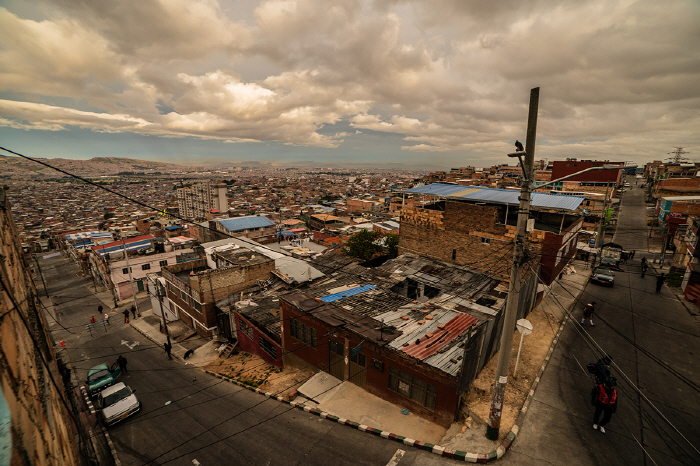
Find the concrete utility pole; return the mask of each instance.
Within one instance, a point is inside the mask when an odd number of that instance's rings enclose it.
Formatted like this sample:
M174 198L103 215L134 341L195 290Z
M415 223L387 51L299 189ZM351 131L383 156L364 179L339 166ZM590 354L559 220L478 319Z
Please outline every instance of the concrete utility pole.
M518 215L513 261L510 278L509 289L502 330L498 362L486 437L491 440L498 439L511 355L513 336L515 329L524 256L524 242L526 238L526 229L530 210L531 186L533 179L536 135L539 95L539 87L531 89L525 153L520 152L510 156L524 155L525 159L521 161L523 172L523 178L521 184L520 204Z
M156 291L159 302L162 320L163 325L167 339L167 344L172 348L169 330L167 326L167 321L165 315L165 311L163 305L163 296L161 292L161 284L157 278L156 280Z
M602 256L602 247L604 243L604 237L606 222L606 218L607 208L609 193L609 181L606 185L606 190L601 218L598 235L595 247L598 252L597 262L600 263Z
M130 287L132 292L132 296L137 313L140 315L140 311L138 305L134 288L131 270L128 259L128 252L125 245L125 241L122 236L122 242L126 263L126 267L128 272Z

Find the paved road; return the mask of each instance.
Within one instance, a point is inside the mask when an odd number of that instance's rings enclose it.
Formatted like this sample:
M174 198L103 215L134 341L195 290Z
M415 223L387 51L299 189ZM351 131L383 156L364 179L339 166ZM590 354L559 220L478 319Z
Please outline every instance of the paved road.
M142 412L112 427L109 431L123 465L165 464L172 465L192 465L194 459L203 465L219 464L286 465L386 465L400 448L406 452L397 465L426 465L451 461L327 421L212 377L178 360L169 361L163 351L123 322L123 315L114 314L107 329L97 329L91 334L84 329L99 304L90 281L77 275L77 267L61 257L41 261L50 294L57 304L56 321L49 317L52 333L57 342L62 337L66 344L65 351L75 369L78 380L84 380L88 369L101 362L114 362L120 353L128 359L128 372L119 379L132 387L143 404ZM89 417L90 426L99 430L95 416Z
M653 257L647 250L645 207L641 189L633 189L624 195L615 241L628 248L637 250L635 260L616 273L615 286L610 289L588 284L573 314L575 324L568 323L537 391L521 433L512 449L503 460L502 464L533 465L549 464L582 466L606 464L623 465L700 465L700 455L673 428L678 429L696 448L700 446L700 373L694 363L700 352L700 331L696 319L666 286L659 295L655 293L653 273L643 279L638 275L641 256ZM613 371L618 380L620 396L619 408L604 434L592 429L592 407L589 402L590 382L584 366L600 357L601 351L613 355L617 369ZM579 325L583 304L595 300L598 304L594 327ZM561 283L573 291L573 285L564 278ZM656 407L666 419L656 412ZM641 395L634 388L639 387Z

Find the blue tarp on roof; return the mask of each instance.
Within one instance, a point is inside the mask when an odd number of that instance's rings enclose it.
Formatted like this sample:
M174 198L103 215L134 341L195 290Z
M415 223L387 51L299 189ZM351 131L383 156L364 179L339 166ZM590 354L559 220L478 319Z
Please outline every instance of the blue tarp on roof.
M214 220L220 223L223 227L232 232L245 230L259 228L274 227L276 224L264 216L248 216L244 217L221 219Z
M344 291L332 294L325 296L320 299L324 302L332 302L337 300L355 295L372 290L378 287L371 285L364 285Z
M165 228L165 229L169 231L173 231L179 229L180 229L180 227L176 225L172 225Z
M488 202L512 205L519 205L519 200L520 190L512 190L488 188L479 186L450 185L446 184L435 183L430 185L421 186L402 191L405 193L420 194L424 194L442 197L449 197L482 202ZM586 199L582 196L575 196L552 194L533 192L531 195L531 203L532 207L574 210Z

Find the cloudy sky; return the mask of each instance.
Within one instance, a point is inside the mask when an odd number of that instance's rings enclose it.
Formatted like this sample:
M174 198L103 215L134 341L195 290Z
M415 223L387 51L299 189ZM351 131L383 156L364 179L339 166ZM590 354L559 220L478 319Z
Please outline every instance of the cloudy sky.
M80 158L119 156L183 163L257 160L291 164L301 161L335 164L397 164L432 168L507 163L514 139L524 140L530 88L541 87L536 157L557 160L572 157L644 162L666 158L676 145L684 147L691 159L700 161L700 3L696 0L588 1L376 0L136 0L102 1L80 0L41 1L3 0L0 4L0 145L29 156Z

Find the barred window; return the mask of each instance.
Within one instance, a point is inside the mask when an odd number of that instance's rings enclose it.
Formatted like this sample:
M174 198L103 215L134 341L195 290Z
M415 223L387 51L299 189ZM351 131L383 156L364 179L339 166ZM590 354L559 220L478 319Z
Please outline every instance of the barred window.
M142 270L150 270L150 263L146 263L148 264L144 264L141 266Z
M185 302L186 304L188 301L188 296L184 291L180 290L180 296L181 300Z
M197 311L201 313L202 311L202 304L193 299L192 302L192 307Z
M261 335L259 335L259 343L261 348L272 357L276 359L277 358L277 354L276 347L268 340Z
M291 336L302 342L315 349L317 346L317 335L315 329L306 325L299 321L293 318L290 318L290 330Z
M167 266L168 264L167 258L166 260L161 260L159 263L159 264L162 268L162 266Z
M411 376L411 375L390 366L389 369L389 389L400 394L409 399L431 410L435 410L437 388L420 379Z
M242 333L246 335L249 339L253 340L253 334L252 329L243 319L239 319L239 327Z

